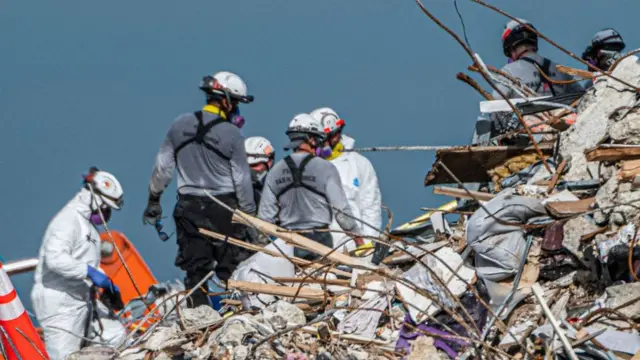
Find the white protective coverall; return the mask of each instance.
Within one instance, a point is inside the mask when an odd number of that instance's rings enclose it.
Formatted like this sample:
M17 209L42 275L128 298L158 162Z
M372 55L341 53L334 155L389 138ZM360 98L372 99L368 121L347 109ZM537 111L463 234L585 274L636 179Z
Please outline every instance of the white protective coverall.
M31 296L36 316L44 331L45 345L51 360L62 360L69 354L80 349L83 335L84 336L91 307L89 299L90 281L87 280L87 265L98 268L100 261L100 238L96 227L89 221L91 196L90 190L82 189L51 221L47 227L39 253L39 261L35 273L34 285ZM104 318L100 320L104 329L101 337L94 340L118 346L127 335L124 328L119 321ZM98 316L106 316L106 307L98 302ZM98 327L94 320L94 329Z
M354 216L379 229L381 228L381 194L376 173L371 163L367 158L356 152L345 152L330 162L338 169L343 187ZM349 241L345 244L342 244L350 238L345 234L334 232L333 237L334 247L341 245L339 252L345 250L350 251L356 248L355 241ZM362 235L375 237L379 236L379 232L364 224L359 223L361 229ZM345 149L353 149L355 144L355 140L348 136L342 134L341 141ZM334 217L329 229L342 231L336 220L334 211ZM365 238L364 242L371 242Z

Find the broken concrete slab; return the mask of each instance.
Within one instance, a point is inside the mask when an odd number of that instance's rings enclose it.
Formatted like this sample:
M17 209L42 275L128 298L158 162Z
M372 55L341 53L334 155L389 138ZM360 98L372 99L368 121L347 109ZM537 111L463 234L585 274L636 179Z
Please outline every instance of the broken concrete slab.
M579 113L575 124L561 136L560 153L562 157L571 159L570 168L565 176L565 180L584 180L596 178L598 171L598 164L588 163L584 153L586 149L592 148L599 144L606 135L609 123L609 115L619 107L633 105L635 101L635 92L617 81L607 77L604 77L595 82L593 89L584 96L582 101L586 106ZM614 76L624 79L632 84L639 84L640 67L635 56L631 56L620 63L613 72Z
M285 325L289 324L294 326L306 324L306 319L304 313L301 309L294 305L288 302L280 300L275 303L270 305L266 308L264 312L273 314L279 316L285 320Z
M607 297L605 304L607 308L616 308L632 300L640 298L640 283L630 283L628 284L619 285L608 287L606 290ZM640 301L638 301L622 308L618 309L619 312L635 320L640 319Z
M574 253L578 253L581 243L581 239L584 234L593 232L599 229L592 218L585 216L579 216L564 223L563 230L563 246Z

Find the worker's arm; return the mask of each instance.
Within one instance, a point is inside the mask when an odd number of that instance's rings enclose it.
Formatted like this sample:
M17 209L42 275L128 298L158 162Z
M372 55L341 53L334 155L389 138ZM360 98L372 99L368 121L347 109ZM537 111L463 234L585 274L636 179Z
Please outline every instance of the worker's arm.
M336 167L331 164L328 165L326 172L326 183L325 194L330 205L337 210L331 209L335 213L335 217L338 224L344 231L359 233L360 231L360 227L356 220L353 217L353 213L349 204L341 182L340 176Z
M363 156L359 156L357 161L360 180L359 184L360 188L357 194L357 203L359 207L363 221L377 229L381 229L381 195L377 175L370 161ZM363 235L376 237L380 235L378 231L365 224L361 224L362 232Z
M265 184L262 191L261 196L258 213L258 217L263 220L271 223L275 224L279 209L278 205L277 198L273 190L273 186L275 185L275 176L273 171L269 171L265 180Z
M87 277L88 264L77 260L72 255L74 241L89 241L86 239L77 239L80 235L80 225L76 219L71 219L59 218L55 224L52 224L48 236L44 241L44 263L50 270L65 278L75 280L81 280Z
M171 182L176 164L174 154L174 146L172 140L172 135L173 131L176 131L176 121L169 130L157 154L155 163L149 185L149 191L151 195L159 198L162 193Z
M232 179L237 196L239 209L247 214L254 215L256 214L256 207L252 183L251 174L244 146L244 139L239 133L238 134L233 141L232 148L231 164L232 172Z

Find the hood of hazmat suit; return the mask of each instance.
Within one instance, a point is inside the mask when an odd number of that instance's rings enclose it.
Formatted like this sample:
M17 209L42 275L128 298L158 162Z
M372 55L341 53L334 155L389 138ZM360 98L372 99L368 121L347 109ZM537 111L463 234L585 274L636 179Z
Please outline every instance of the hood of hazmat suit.
M62 359L67 355L79 349L82 340L76 336L84 336L90 311L89 293L91 283L86 279L88 265L98 268L100 261L100 238L97 228L90 222L92 194L87 189L83 189L56 214L47 227L39 253L39 261L35 273L34 286L31 294L31 298L36 316L44 331L46 348L51 360ZM119 332L118 327L123 328L118 322L112 324L116 328L114 337L119 337L125 331ZM105 333L111 332L106 329Z
M356 152L345 152L329 162L335 165L338 170L345 193L349 204L355 217L379 229L381 228L381 195L377 175L370 161L362 155ZM350 241L344 244L349 238L347 235L338 232L332 234L334 242L334 247L342 244L340 251L346 248L348 252L355 249L356 245L354 241ZM356 220L361 229L362 235L376 237L380 236L379 232L364 224ZM354 139L343 134L341 142L345 150L350 150L354 148L355 143ZM334 230L341 230L341 229L334 217L330 228ZM365 238L365 242L371 242Z

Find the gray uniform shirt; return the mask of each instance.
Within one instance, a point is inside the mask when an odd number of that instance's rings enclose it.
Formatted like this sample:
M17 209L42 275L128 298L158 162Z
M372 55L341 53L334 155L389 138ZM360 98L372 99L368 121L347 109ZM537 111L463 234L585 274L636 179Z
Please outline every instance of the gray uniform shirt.
M193 142L179 150L176 164L175 157L175 149L185 141L195 137L198 121L193 113L188 113L180 116L175 120L168 132L165 139L158 152L149 187L150 191L155 194L163 192L171 181L176 165L178 170L178 193L183 194L189 194L207 196L202 189L206 189L213 195L236 193L240 210L250 214L255 214L256 210L250 171L244 146L244 138L236 126L226 121L214 127L206 134L206 141L231 160L225 159L204 146ZM203 111L203 124L205 125L218 118L217 114Z
M527 86L541 96L553 95L548 83L542 81L544 79L534 64L531 64L521 58L513 62L504 66L502 70L519 79L521 83ZM570 84L553 84L553 89L557 95L580 92L584 89L578 82ZM555 63L551 61L548 77L554 80L572 80L573 76L558 72ZM545 58L534 52L529 52L522 56L527 57L535 61L542 69ZM520 96L509 88L500 84L496 84L501 91L509 98L516 98ZM502 98L498 92L494 90L493 95L494 99L500 99Z
M292 188L277 198L278 194L289 185L293 183L293 178L289 168L284 160L277 162L267 175L261 198L258 217L273 224L278 217L281 226L287 229L298 230L310 229L328 226L332 220L332 210L326 203L347 214L352 215L352 212L341 184L340 176L335 166L328 161L314 156L306 166L302 175L302 182L326 196L325 198L303 187ZM338 212L335 217L341 228L346 231L360 232L359 225L355 220ZM293 153L291 156L295 164L299 166L308 153Z

